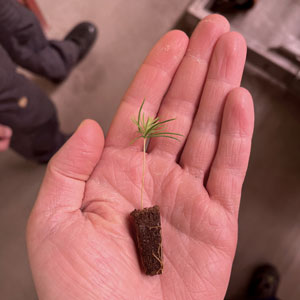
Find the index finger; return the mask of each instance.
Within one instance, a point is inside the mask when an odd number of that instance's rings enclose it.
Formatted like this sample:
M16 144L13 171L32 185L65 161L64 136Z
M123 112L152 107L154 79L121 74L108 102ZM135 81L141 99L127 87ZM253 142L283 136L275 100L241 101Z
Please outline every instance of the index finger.
M138 110L144 98L146 100L143 109L145 115L152 116L156 116L162 100L184 55L188 44L188 37L181 31L175 30L168 33L161 38L154 47L138 71L131 85L125 95L115 116L107 136L105 146L122 148L130 146L130 141L134 139L136 130L135 125L131 122L131 118L137 115ZM142 144L138 142L131 146L142 149Z

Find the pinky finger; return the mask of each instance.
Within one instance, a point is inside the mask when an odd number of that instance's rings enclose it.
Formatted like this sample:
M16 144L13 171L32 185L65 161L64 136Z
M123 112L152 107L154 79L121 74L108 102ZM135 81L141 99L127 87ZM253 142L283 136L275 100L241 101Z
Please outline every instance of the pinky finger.
M246 89L240 88L236 88L230 92L225 105L219 143L216 155L211 168L207 184L207 188L212 200L218 201L223 206L233 214L237 214L240 201L241 191L248 165L249 160L254 123L254 113L252 97Z

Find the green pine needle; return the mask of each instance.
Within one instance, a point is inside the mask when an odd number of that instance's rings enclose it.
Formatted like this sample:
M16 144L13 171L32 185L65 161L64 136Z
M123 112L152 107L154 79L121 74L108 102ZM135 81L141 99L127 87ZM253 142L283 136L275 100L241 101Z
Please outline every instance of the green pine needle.
M132 122L137 126L137 130L138 136L131 142L133 143L139 139L143 137L143 167L142 172L141 195L141 207L143 210L143 195L145 180L145 176L146 154L146 143L148 138L164 137L172 139L179 141L178 137L183 137L183 135L177 133L167 132L164 129L164 125L169 122L176 120L174 119L170 119L160 122L158 118L148 117L145 122L145 114L141 112L145 101L144 99L138 113L138 119L132 118Z
M176 120L174 119L169 119L161 122L160 123L159 118L156 118L148 117L146 121L145 120L145 116L143 112L142 114L142 110L145 100L146 99L144 99L138 113L138 119L132 118L133 123L138 126L137 127L138 137L135 138L132 142L132 143L141 138L147 139L157 137L164 137L174 139L178 141L180 140L174 136L178 136L183 137L183 135L177 133L167 132L163 131L164 125L162 124L165 124L169 122Z

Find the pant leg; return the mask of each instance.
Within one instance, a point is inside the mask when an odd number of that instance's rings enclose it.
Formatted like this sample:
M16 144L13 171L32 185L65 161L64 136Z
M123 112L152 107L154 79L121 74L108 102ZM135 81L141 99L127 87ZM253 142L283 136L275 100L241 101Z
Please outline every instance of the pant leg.
M66 78L69 73L76 63L79 55L79 49L77 45L71 41L48 41L45 36L38 20L32 12L15 0L0 0L0 42L15 63L35 73L46 77L55 81L60 81Z
M11 148L23 156L28 159L37 161L43 163L48 161L52 156L62 145L67 137L60 132L59 127L56 110L53 104L44 92L22 75L15 73L15 66L3 48L0 47L0 124L6 125L12 128L13 134L11 141Z

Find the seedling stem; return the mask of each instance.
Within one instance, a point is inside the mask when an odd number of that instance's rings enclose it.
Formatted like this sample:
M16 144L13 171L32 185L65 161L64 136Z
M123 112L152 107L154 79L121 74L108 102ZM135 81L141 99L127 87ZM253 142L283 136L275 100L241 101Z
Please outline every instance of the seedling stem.
M143 209L143 197L144 185L145 173L146 157L146 143L147 139L145 138L143 138L143 168L142 177L141 194L141 209Z
M132 143L139 139L139 138L143 138L143 166L142 173L141 196L141 209L143 209L143 201L144 187L145 179L146 157L146 143L149 138L160 137L165 137L173 139L180 141L175 136L184 136L178 133L166 132L163 128L166 123L172 121L176 119L170 119L160 122L158 117L153 119L152 117L148 117L145 122L145 116L142 112L143 104L144 106L145 99L144 99L138 113L138 119L133 118L132 120L135 125L137 125L138 130L137 131L138 135L132 142Z

